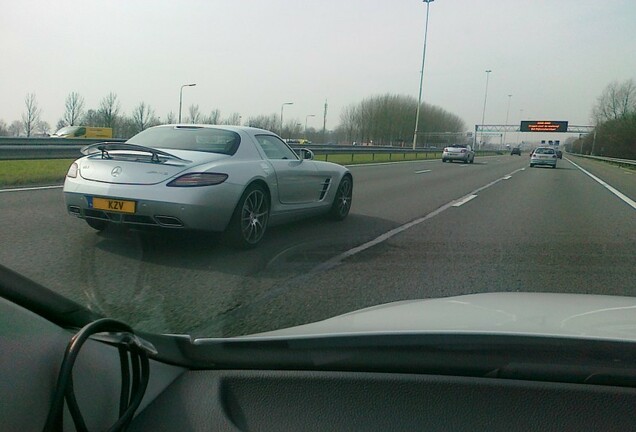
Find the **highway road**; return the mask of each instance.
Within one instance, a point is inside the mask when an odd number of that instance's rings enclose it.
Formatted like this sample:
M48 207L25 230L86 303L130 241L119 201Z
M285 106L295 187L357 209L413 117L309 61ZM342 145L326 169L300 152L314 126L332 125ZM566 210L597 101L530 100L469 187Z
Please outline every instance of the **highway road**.
M83 222L66 214L61 189L0 192L0 263L80 303L149 331L214 336L234 336L301 324L389 301L497 291L569 292L636 296L636 172L591 160L566 155L556 168L528 168L528 155L477 158L473 165L445 164L438 160L351 167L354 177L354 201L350 217L341 223L318 218L270 229L264 242L255 250L235 251L219 242L217 236L179 232L141 233L114 228L98 234Z

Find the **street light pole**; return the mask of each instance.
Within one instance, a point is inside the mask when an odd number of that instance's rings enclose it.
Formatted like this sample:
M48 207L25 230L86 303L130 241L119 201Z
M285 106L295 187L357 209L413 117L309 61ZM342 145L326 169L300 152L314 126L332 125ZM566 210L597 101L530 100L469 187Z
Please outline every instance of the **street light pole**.
M181 123L182 102L182 92L184 87L192 87L197 85L194 83L190 84L188 84L182 85L180 89L179 112L178 123Z
M316 116L312 114L310 115L306 115L305 127L305 131L304 133L305 137L303 138L307 139L307 121L309 117L314 117Z
M504 128L503 140L503 144L505 147L506 141L506 135L509 117L510 105L512 94L509 94L508 97L508 104L507 109L506 120L505 122L506 128Z
M281 113L280 122L281 124L280 129L280 133L282 139L283 129L283 114L284 106L287 105L293 105L293 102L286 102L281 105Z
M481 143L483 146L484 123L485 125L485 116L487 97L488 92L489 74L493 71L491 70L487 70L485 71L487 76L486 81L485 93L484 102L483 108L481 126L482 124ZM482 147L481 144L480 147Z
M417 109L416 110L415 128L412 148L415 150L417 142L418 127L419 123L421 101L422 99L423 76L425 60L427 39L427 34L429 17L429 13L430 3L435 0L422 0L427 4L426 13L426 18L424 40L423 50L422 57L422 62L420 74L419 92Z

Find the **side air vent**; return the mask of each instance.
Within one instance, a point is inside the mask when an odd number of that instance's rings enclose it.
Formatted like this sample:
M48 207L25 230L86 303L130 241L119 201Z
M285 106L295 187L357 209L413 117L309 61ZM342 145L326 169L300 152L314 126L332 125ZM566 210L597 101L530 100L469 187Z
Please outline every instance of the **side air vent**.
M331 179L330 178L326 178L322 184L321 192L320 196L320 200L322 200L325 196L328 190L331 183Z

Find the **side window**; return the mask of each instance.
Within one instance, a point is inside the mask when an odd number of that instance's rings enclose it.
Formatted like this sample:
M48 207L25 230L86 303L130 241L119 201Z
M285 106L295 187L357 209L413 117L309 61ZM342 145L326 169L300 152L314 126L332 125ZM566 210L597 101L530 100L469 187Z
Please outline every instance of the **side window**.
M284 159L297 160L298 158L295 152L288 147L283 141L278 138L274 136L268 135L257 135L256 137L263 151L266 155L268 159Z
M75 132L74 136L77 137L82 136L86 134L86 129L85 127L81 127Z

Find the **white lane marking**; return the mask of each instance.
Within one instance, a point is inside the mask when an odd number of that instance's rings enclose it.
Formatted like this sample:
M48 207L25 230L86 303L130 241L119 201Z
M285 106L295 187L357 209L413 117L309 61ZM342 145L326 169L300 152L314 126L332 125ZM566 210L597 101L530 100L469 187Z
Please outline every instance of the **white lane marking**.
M472 195L477 196L478 193L502 181L503 177L487 184L458 199L447 203L428 214L424 216L390 230L367 242L344 252L318 265L312 269L312 272L319 272L328 270L338 265L348 258L356 254L383 242L408 229L436 216L448 209L458 202L466 199ZM524 169L522 168L514 171L507 175L512 175Z
M345 167L350 168L360 167L377 166L387 165L400 164L410 163L433 162L438 162L442 159L424 159L420 160L412 160L389 162L368 163L352 164L344 165Z
M48 186L34 187L16 188L4 189L0 189L0 193L5 192L11 192L28 191L41 190L52 189L61 188L64 186L62 185L56 185L54 186Z
M470 195L465 197L459 201L451 205L454 207L459 207L464 204L477 197L477 195Z
M503 176L503 180L508 180L513 177L509 175L504 177Z
M433 171L429 169L430 170L425 170L415 171L415 174L427 173Z
M577 164L571 160L566 158L567 160L584 173L596 181L623 201L634 209L636 210L636 202L631 199L607 183L589 172L581 167Z

